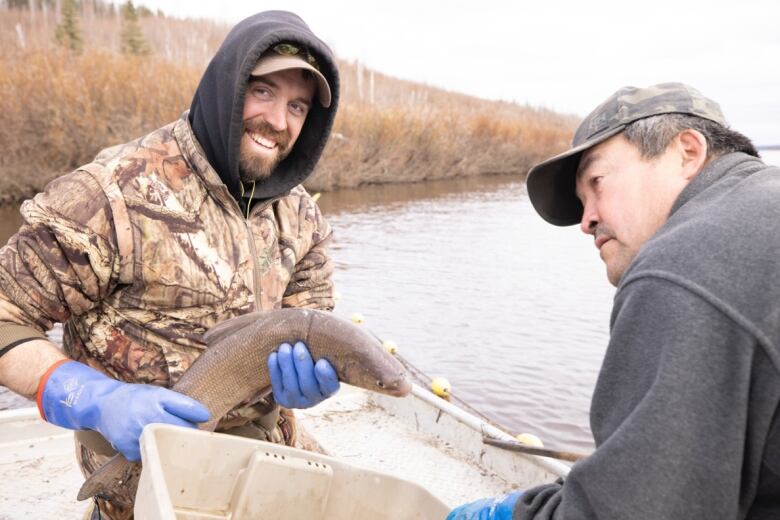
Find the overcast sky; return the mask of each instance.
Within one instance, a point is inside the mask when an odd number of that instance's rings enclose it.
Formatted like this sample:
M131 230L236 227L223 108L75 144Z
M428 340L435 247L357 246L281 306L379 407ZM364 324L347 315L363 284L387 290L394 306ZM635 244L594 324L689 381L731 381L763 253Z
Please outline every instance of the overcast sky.
M380 72L485 98L513 101L584 116L622 85L644 86L667 81L685 81L720 103L731 126L752 138L758 144L780 144L780 0L653 0L642 2L604 0L576 1L550 0L521 1L393 0L383 2L330 0L242 1L186 0L136 0L136 4L161 9L170 16L211 18L233 23L259 10L284 9L298 13L343 59L357 59Z

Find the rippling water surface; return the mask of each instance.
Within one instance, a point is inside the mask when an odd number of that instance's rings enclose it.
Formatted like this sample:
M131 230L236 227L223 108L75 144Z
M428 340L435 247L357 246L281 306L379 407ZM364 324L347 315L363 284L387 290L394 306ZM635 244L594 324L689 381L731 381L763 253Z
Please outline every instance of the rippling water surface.
M550 446L583 449L592 448L587 417L590 397L608 337L608 322L613 290L604 277L604 268L591 241L575 228L557 228L542 221L531 208L523 183L505 178L481 178L412 185L382 186L324 194L320 203L336 232L332 255L337 260L336 284L341 296L336 312L349 316L357 311L366 317L366 325L379 335L397 341L403 355L430 376L444 376L451 382L456 395L514 432L534 432Z

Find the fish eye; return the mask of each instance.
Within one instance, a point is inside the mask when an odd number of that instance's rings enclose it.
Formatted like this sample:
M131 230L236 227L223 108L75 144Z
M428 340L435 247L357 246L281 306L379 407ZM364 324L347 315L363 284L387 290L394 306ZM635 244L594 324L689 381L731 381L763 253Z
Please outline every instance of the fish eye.
M380 380L379 379L376 383L379 388L385 388L385 384Z

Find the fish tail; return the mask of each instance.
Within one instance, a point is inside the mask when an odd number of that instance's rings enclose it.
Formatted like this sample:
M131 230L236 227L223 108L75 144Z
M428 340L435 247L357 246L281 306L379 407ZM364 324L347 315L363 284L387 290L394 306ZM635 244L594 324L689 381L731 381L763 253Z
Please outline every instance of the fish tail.
M80 488L77 497L79 501L88 499L95 496L124 505L133 505L124 503L126 499L122 500L122 496L134 498L136 492L140 475L141 463L127 461L122 455L117 454L88 477Z

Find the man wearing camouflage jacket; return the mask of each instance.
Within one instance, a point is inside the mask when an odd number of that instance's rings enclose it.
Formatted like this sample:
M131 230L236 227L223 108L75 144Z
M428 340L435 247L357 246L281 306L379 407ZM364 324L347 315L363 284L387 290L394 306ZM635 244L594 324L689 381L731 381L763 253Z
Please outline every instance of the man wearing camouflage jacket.
M331 51L294 14L276 11L254 15L235 26L205 71L189 111L180 119L137 140L101 151L93 162L53 181L35 198L22 204L23 226L0 252L0 383L25 396L37 398L43 419L77 431L77 455L87 476L117 450L135 461L139 458L138 438L144 425L156 421L193 427L209 417L203 405L169 390L205 348L201 336L215 324L248 312L286 307L333 308L332 264L326 250L332 232L314 201L300 184L312 173L331 131L338 100L338 73ZM336 391L339 383L331 366L323 359L314 366L304 344L284 345L269 359L274 399L256 398L227 414L217 429L293 445L296 439L292 413L277 406L308 407ZM131 518L133 496L117 504L102 503L105 518ZM63 323L65 356L42 334L58 322Z

